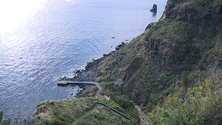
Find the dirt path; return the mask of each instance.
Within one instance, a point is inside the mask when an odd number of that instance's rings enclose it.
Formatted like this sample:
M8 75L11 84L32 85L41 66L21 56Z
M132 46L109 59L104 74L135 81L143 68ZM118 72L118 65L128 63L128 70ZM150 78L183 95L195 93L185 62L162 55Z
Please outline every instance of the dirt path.
M141 109L138 105L135 105L135 108L138 110L140 119L140 125L142 125L142 122L141 122L145 117L146 115Z

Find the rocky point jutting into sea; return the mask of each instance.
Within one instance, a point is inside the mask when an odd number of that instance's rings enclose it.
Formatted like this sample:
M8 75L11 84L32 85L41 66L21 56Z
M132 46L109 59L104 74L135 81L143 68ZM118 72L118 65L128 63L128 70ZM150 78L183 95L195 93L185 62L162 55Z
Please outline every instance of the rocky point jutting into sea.
M62 78L59 79L59 81L65 80L76 81L95 81L95 78L99 77L102 73L101 71L97 70L98 67L103 60L112 54L116 53L118 51L122 48L126 46L126 43L123 42L117 46L114 51L111 52L107 54L103 54L103 57L100 58L95 60L93 59L90 63L89 61L85 67L86 68L82 70L78 70L74 71L74 77L72 78L67 78L66 76Z

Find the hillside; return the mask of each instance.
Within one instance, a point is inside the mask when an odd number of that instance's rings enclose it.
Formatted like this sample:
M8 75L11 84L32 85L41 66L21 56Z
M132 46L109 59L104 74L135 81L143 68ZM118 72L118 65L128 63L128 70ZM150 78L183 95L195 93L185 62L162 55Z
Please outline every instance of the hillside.
M207 87L202 84L205 83L211 83L213 87L207 92L212 93L217 93L214 97L211 93L212 98L219 97L221 88L221 78L222 50L222 0L168 0L167 5L162 17L158 22L149 24L144 33L134 39L123 48L102 61L98 69L100 73L96 81L103 82L114 82L118 79L123 79L122 92L124 93L137 104L140 105L145 112L154 112L157 110L156 106L162 106L166 104L167 98L172 97L172 98L177 97L183 100L189 100L189 90L196 87ZM220 115L222 109L219 106L217 112L210 111L210 115L203 111L198 111L197 115L202 113L210 124L217 124L221 123L221 118L215 119L216 116ZM213 101L221 101L220 97ZM200 100L201 100L207 97L201 97ZM211 123L214 118L215 123Z
M101 83L102 87L101 94L110 96L114 105L128 115L138 121L138 115L133 103L140 106L142 110L147 114L146 118L142 121L144 125L149 124L166 124L170 125L187 124L207 124L218 125L222 124L222 72L221 68L222 64L222 0L168 0L165 10L162 17L158 22L149 24L146 28L145 32L137 37L127 44L122 44L113 52L103 57L88 64L85 70L77 72L77 77L68 80L95 80ZM37 124L47 123L60 124L71 124L78 120L78 124L131 124L125 119L114 114L103 107L96 108L93 102L96 98L79 98L81 99L67 100L55 102L50 101L41 103L37 107L37 111L34 116L34 119ZM120 88L114 84L118 79L122 79L123 83ZM88 112L92 112L92 115L88 115L82 118ZM63 114L60 117L58 111ZM85 78L86 75L90 77ZM93 96L93 94L87 94Z
M117 125L122 124L133 125L134 123L118 114L114 112L108 108L101 105L97 105L93 102L95 101L99 101L105 103L119 111L128 114L126 113L128 112L123 109L116 103L110 100L107 100L95 98L84 98L68 99L56 101L48 101L40 103L37 107L37 111L35 112L33 116L33 120L34 120L36 125L63 125L67 124L72 125L72 124L81 125L96 125L100 124Z

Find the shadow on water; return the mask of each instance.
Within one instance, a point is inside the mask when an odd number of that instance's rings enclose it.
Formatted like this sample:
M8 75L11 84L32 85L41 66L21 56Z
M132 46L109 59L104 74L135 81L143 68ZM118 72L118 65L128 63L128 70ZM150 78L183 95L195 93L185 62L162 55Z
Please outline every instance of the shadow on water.
M157 13L154 13L153 11L152 17L155 18L156 18Z

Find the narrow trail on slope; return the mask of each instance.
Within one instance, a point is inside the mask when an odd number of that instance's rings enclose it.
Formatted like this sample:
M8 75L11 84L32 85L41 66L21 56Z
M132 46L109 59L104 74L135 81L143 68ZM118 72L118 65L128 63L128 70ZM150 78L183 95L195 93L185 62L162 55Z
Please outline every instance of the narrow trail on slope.
M146 115L145 114L138 105L135 105L135 108L138 110L140 119L140 125L142 125L142 121L145 117Z

